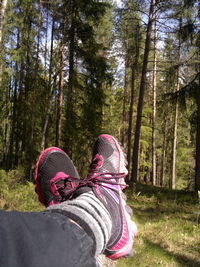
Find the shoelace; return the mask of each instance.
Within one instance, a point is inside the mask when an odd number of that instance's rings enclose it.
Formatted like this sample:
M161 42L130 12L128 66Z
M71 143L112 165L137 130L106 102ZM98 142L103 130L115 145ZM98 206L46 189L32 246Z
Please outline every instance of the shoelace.
M120 183L116 181L123 178L126 176L124 173L114 173L109 172L105 173L93 173L88 175L84 180L80 180L80 179L74 177L68 176L64 179L55 181L54 184L57 188L58 192L62 199L62 201L64 201L70 198L76 190L82 187L86 186L91 187L102 186L106 187L115 191L115 189L114 188L109 186L110 184L115 185L123 185L124 187L124 184L120 184ZM79 184L74 188L68 189L70 188L66 185L70 182L70 183L73 182L77 184Z

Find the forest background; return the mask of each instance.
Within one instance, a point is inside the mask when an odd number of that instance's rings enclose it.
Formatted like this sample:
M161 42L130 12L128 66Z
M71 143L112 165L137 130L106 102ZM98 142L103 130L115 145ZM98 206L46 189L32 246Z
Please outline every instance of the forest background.
M1 169L10 170L23 167L28 180L33 180L32 173L36 159L41 150L48 146L59 146L67 152L78 167L81 176L86 176L91 154L92 146L98 134L105 133L113 135L120 140L125 149L128 159L129 176L126 181L132 185L137 182L165 187L198 191L200 187L200 95L199 30L200 2L191 0L155 1L124 0L117 3L112 1L76 0L65 1L59 0L52 1L24 0L2 0L0 8L0 163Z
M41 151L48 146L58 146L65 150L73 160L81 176L85 178L91 160L93 144L99 134L106 133L113 135L120 140L127 155L129 174L127 181L129 187L127 191L128 203L133 209L139 232L135 242L135 255L129 259L119 261L119 266L185 266L200 266L200 207L196 198L200 189L200 0L123 0L119 1L101 0L1 0L0 5L0 183L0 208L11 210L15 209L25 211L42 210L34 193L33 176L35 163Z

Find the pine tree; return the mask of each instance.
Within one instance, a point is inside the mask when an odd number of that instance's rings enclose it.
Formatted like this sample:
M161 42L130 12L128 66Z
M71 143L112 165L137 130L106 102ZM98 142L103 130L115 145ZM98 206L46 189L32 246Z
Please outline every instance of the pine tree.
M139 146L140 133L143 104L144 95L146 83L146 76L148 60L150 45L152 26L152 25L154 18L154 11L156 3L156 1L152 0L150 5L149 16L149 20L148 22L146 35L145 48L143 60L142 72L140 86L140 92L138 104L137 113L137 119L136 124L135 135L133 151L133 164L132 168L131 181L133 182L137 182L138 166Z
M154 32L153 43L153 68L152 87L152 94L153 98L152 105L152 184L155 185L157 184L156 173L156 107L157 89L157 47L157 30L156 26L157 14L157 10L155 10Z

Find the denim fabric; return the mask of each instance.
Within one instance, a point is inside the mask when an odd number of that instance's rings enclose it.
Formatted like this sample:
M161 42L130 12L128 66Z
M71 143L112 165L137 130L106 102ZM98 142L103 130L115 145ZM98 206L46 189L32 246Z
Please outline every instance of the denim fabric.
M3 267L78 267L95 267L97 266L94 254L94 250L95 248L93 239L82 229L71 221L64 215L57 213L51 213L46 211L42 212L34 212L28 213L13 211L0 211L0 266Z

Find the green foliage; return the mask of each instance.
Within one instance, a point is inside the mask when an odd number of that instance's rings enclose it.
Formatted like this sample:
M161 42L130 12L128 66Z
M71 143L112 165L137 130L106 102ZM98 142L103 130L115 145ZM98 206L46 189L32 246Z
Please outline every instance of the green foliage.
M5 56L4 67L7 72L3 78L4 89L0 89L2 97L0 101L2 123L0 125L0 130L2 138L0 142L2 152L1 164L4 169L11 169L21 164L25 167L27 174L32 167L40 150L43 135L43 131L48 115L49 119L46 132L46 146L55 144L55 137L57 114L57 99L59 94L60 66L60 42L63 37L65 50L64 61L64 83L63 88L64 100L62 104L62 134L60 146L68 150L66 146L66 140L70 135L71 156L76 159L76 163L81 166L86 163L82 158L92 145L94 139L101 132L102 120L102 111L105 98L104 88L110 87L112 74L109 70L109 62L104 58L111 43L112 31L104 47L105 34L109 31L107 26L112 19L111 5L106 1L91 1L74 0L73 5L64 1L47 4L38 2L34 0L24 1L9 1L6 16L4 39L4 48ZM70 67L73 73L73 80L70 88L68 80ZM80 146L83 142L85 151L80 154ZM69 60L71 55L74 59L74 66ZM98 30L101 22L101 34ZM74 39L71 33L74 28ZM73 52L71 49L73 43ZM72 92L70 98L70 89Z
M24 175L24 171L22 168L18 168L9 172L3 171L5 170L0 170L0 181L1 185L0 192L0 208L3 209L11 210L30 211L38 211L42 209L42 208L41 204L39 204L37 196L34 190L34 186L31 182L26 182L26 179Z
M135 61L137 46L140 48L138 65L136 69L135 92L133 111L133 120L132 143L135 129L136 114L146 29L145 14L148 8L148 1L133 0L135 1L124 0L119 9L109 0L102 1L86 0L40 2L33 0L8 1L4 25L2 49L0 57L4 69L0 75L0 159L1 167L8 170L20 166L24 167L28 179L37 157L40 152L44 126L49 108L49 119L46 134L46 146L55 145L56 133L56 127L61 71L60 63L61 59L61 42L64 46L63 71L63 101L61 105L61 128L62 134L59 146L67 151L69 145L72 158L83 176L87 173L93 142L100 133L109 133L121 139L124 134L124 142L126 147L131 91L132 71ZM165 185L168 185L171 177L171 160L173 128L173 119L174 103L179 99L178 141L177 152L177 188L192 188L194 177L196 118L196 102L199 86L197 73L198 69L199 43L197 24L197 2L177 0L175 1L158 1L158 36L159 44L157 48L157 101L156 130L157 172L159 181L162 171L163 156L165 151ZM140 141L139 178L143 181L151 182L152 165L152 82L153 50L151 46L147 76L147 85L142 117L141 137ZM177 85L177 69L180 69L180 90L174 98L174 102L165 97L167 93L172 94ZM126 89L124 83L124 61L126 61ZM181 46L180 61L178 50L180 41ZM74 77L69 82L69 72ZM162 20L161 16L167 16L166 20ZM123 101L125 107L123 113Z

